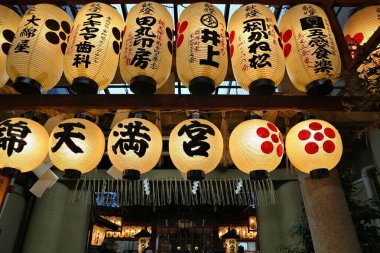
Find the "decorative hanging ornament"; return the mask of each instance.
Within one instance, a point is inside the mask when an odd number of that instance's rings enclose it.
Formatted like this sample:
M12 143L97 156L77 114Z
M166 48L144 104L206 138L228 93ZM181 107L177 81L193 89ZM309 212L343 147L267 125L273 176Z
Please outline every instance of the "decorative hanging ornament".
M232 132L229 145L231 156L234 163L238 169L250 175L252 180L268 179L268 172L275 170L280 163L282 159L284 151L284 143L282 135L278 128L272 123L268 121L260 119L250 119L239 124Z
M131 90L136 94L152 94L166 82L170 74L172 65L173 35L173 23L171 15L165 7L160 4L153 2L143 2L134 6L128 14L126 21L125 33L123 39L123 45L120 59L120 71L123 78L126 83L130 84Z
M121 42L121 33L124 23L122 17L115 8L110 5L98 2L90 3L82 7L76 16L70 37L67 52L65 57L64 72L67 79L72 85L70 88L75 92L81 94L95 94L100 90L105 89L112 81L115 75L118 65Z
M0 88L4 86L8 80L9 77L6 71L6 60L14 38L18 28L21 18L15 11L0 4L0 63Z
M105 148L105 138L101 129L97 125L90 121L93 119L83 114L78 114L75 118L64 120L54 128L50 136L49 145L49 155L52 162L59 170L64 171L64 177L74 179L79 179L82 173L86 173L94 169L98 165L102 158Z
M139 179L141 174L148 172L157 164L160 158L162 150L162 136L158 128L154 124L147 120L142 118L142 114L136 114L131 118L123 120L114 126L108 138L108 155L113 165L119 170L123 172L124 179L135 180Z
M224 16L218 8L211 4L205 2L193 3L185 9L180 16L177 28L176 61L176 66L179 78L184 85L189 88L191 94L212 94L217 86L223 81L226 75L228 65L226 35L226 26Z
M287 72L292 83L297 89L310 95L328 95L333 89L333 82L339 77L341 70L341 61L338 49L332 29L328 19L323 9L315 5L309 4L300 4L289 9L282 18L279 26L282 39L283 48Z
M140 232L135 235L135 238L138 238L138 253L143 253L146 248L149 247L150 241L150 239L152 235L145 229L147 228L143 228Z
M236 79L240 86L254 95L269 95L274 93L276 87L282 81L285 71L285 61L282 49L282 44L275 17L271 10L265 6L260 4L248 4L240 7L232 16L229 25L229 36L230 54L233 72Z
M227 233L223 235L222 234L222 239L225 240L225 247L226 253L237 253L238 247L237 239L238 241L240 238L241 237L237 235L234 229L229 228Z
M212 123L206 120L200 118L200 114L192 114L192 118L181 122L171 132L169 140L169 153L172 161L178 170L182 173L187 173L187 179L193 181L203 180L206 174L212 171L217 167L221 160L223 152L223 139L220 130Z
M49 135L43 126L31 119L25 118L11 118L0 122L0 141L1 145L0 152L0 173L12 176L16 175L20 172L25 173L33 170L40 166L45 159L48 151L48 145Z
M13 86L18 92L29 94L40 94L41 90L46 91L52 88L58 83L62 76L64 59L64 55L67 47L67 39L71 29L72 21L69 15L63 10L55 5L45 4L38 4L27 10L19 25L16 35L8 54L7 63L7 73L14 83Z
M352 15L347 21L344 27L343 31L352 56L354 58L358 55L359 51L358 46L363 46L377 30L380 25L380 5L375 6L370 6L359 10ZM380 91L380 73L379 69L380 63L380 43L377 47L362 64L358 67L359 77L365 80L365 87L371 94L378 94Z
M331 170L337 165L341 158L343 150L343 144L339 133L335 127L323 120L312 119L303 121L291 128L286 137L286 144L287 155L291 163L299 170L305 173L310 174L312 178L322 178L329 175L329 170Z

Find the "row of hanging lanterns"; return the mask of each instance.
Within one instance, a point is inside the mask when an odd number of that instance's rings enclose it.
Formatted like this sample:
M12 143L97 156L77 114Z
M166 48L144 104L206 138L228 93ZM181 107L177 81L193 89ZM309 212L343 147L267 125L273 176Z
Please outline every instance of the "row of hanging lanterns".
M29 9L21 20L18 16L6 7L2 7L0 17L3 25L2 47L8 56L5 64L5 53L0 51L0 86L4 85L8 74L17 90L24 93L37 93L51 89L59 82L63 71L73 90L78 93L94 93L107 87L111 82L119 66L124 81L129 84L134 93L153 93L166 82L171 71L173 46L173 21L167 9L156 2L142 2L133 7L127 17L125 28L121 16L112 6L102 3L93 3L85 5L79 12L73 24L68 15L59 7L46 4L38 4ZM225 35L227 29L224 17L218 8L206 2L190 4L182 13L177 24L176 45L176 66L179 78L184 85L188 87L193 94L211 94L226 76L228 64L228 46L231 59L233 73L240 86L252 94L272 94L283 78L286 69L292 83L297 89L310 95L325 95L331 92L333 84L340 75L341 65L338 48L328 18L320 7L310 4L300 4L289 9L283 17L278 28L274 15L266 6L259 4L248 4L241 7L233 14L228 28L229 38L228 43ZM379 22L376 12L378 6L362 9L349 20L345 29L349 33L356 30L352 26L362 27L361 21L371 13L371 26L366 27L365 36L361 43L365 43L378 26ZM362 75L369 75L364 69ZM17 33L15 23L19 23Z
M321 120L311 119L303 121L293 127L287 135L285 144L280 130L271 122L254 117L239 124L233 131L230 137L229 146L231 157L238 169L249 174L253 180L267 179L269 172L273 171L280 163L284 154L284 145L291 162L296 168L305 173L310 173L313 178L319 178L327 176L329 171L336 166L342 155L342 141L338 131L330 124ZM76 179L95 168L101 160L105 149L105 138L100 128L86 114L79 114L74 118L65 120L57 124L49 136L46 130L39 124L31 119L23 118L11 118L0 123L0 167L4 173L14 174L18 171L25 172L32 171L42 163L48 152L52 163L59 169L64 171L64 177ZM205 175L217 167L221 160L223 151L223 139L220 131L213 123L201 118L198 113L194 113L190 118L180 123L172 130L169 140L169 152L171 159L180 172L187 174L188 179L194 181L202 180ZM113 165L124 174L124 178L134 180L139 179L141 174L150 171L158 162L162 152L162 136L157 127L139 114L135 114L130 118L123 120L114 126L110 133L108 140L107 153Z

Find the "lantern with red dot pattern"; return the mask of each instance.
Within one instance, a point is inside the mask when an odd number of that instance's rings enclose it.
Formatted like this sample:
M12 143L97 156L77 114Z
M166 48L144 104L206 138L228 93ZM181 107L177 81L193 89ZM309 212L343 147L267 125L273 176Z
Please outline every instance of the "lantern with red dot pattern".
M337 164L342 156L343 148L342 141L339 133L336 128L327 122L320 120L313 119L309 120L306 120L299 123L289 130L286 140L286 146L287 154L292 164L299 170L305 173L310 173L312 178L322 178L329 175L328 171L333 169Z
M250 174L252 180L265 179L268 177L268 173L274 170L280 163L283 156L284 146L282 135L278 128L275 125L268 121L259 119L252 119L243 122L234 129L230 137L229 147L232 159L235 165L242 171Z

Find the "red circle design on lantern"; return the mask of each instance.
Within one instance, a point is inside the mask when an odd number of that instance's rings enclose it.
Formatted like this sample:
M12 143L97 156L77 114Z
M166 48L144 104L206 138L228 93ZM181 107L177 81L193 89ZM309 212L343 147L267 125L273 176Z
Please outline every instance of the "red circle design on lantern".
M336 135L335 134L334 130L330 128L325 128L324 131L325 135L330 138L332 139L335 138Z
M230 56L232 59L234 52L234 45L230 45Z
M277 152L278 157L281 157L283 154L283 147L280 143L280 145L278 145L276 150Z
M317 153L319 149L318 145L314 142L310 142L306 144L305 147L305 151L309 154L313 154Z
M282 40L283 35L281 31L279 34L279 36L281 39Z
M292 31L289 29L284 32L286 33L284 33L282 38L283 42L287 43L291 38L292 36Z
M301 130L298 134L298 138L303 141L309 139L311 135L310 131L306 130Z
M318 132L314 134L314 139L318 141L319 141L323 140L324 136L322 133Z
M271 137L271 138L274 143L278 143L279 140L276 134L272 134Z
M257 132L257 135L261 138L265 138L269 137L269 133L270 134L268 129L264 128L265 127L261 127L259 128L258 128L256 132Z
M322 129L322 125L320 123L316 122L313 122L309 124L309 128L312 130L316 130L314 131L320 130Z
M284 56L287 57L288 57L289 53L290 55L291 49L291 45L289 44L285 44L283 49L284 51Z
M182 34L180 34L179 38L178 38L176 46L177 46L178 49L181 45L184 39L184 35Z
M180 25L179 30L180 33L183 33L186 29L188 25L188 22L187 21L183 21Z
M261 144L261 148L262 152L266 153L267 154L273 153L272 152L274 148L273 145L270 141L266 141Z
M282 144L283 142L284 144L284 141L281 133L279 133L279 138Z
M332 141L328 140L323 143L323 148L325 152L330 153L334 152L335 148L335 144Z
M277 128L274 124L270 123L267 123L268 128L273 131L276 132L277 132Z
M235 31L231 31L231 33L229 35L229 42L232 44L234 40L235 36Z

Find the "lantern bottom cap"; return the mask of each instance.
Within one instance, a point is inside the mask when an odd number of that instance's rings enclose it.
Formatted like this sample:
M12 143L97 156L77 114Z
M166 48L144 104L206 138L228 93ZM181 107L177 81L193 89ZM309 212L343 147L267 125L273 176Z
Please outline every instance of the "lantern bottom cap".
M139 180L140 178L140 172L137 170L132 169L128 169L123 172L123 179L130 180Z
M80 179L81 175L81 172L77 170L73 169L65 169L64 172L63 177L69 179Z
M323 96L327 95L331 93L334 87L332 81L329 79L322 78L324 79L320 79L313 81L306 86L307 95L310 96Z
M268 172L265 170L257 170L250 172L250 179L253 180L261 180L268 179Z
M253 81L249 86L249 94L252 95L272 95L275 91L275 86L274 81L273 81L269 79L264 78Z
M205 178L205 174L204 171L200 170L192 170L188 172L187 173L187 179L191 181L200 181L204 179Z
M41 84L33 79L25 77L18 77L13 84L14 89L20 93L25 94L41 94L42 90L42 88Z
M215 82L211 79L207 77L201 76L202 77L197 77L193 79L189 82L189 89L192 95L211 95L215 90Z
M9 167L5 167L1 169L0 170L0 175L8 177L15 177L21 173L21 171L17 169Z
M130 86L131 90L134 94L154 94L156 90L156 85L157 85L156 81L152 78L148 76L142 75L134 77L131 80Z
M325 178L329 176L329 170L324 168L320 169L316 169L311 171L310 174L312 179L321 179Z
M74 79L72 84L73 85L69 86L70 90L77 94L97 94L98 90L98 84L93 80L89 78L85 77L78 77Z

